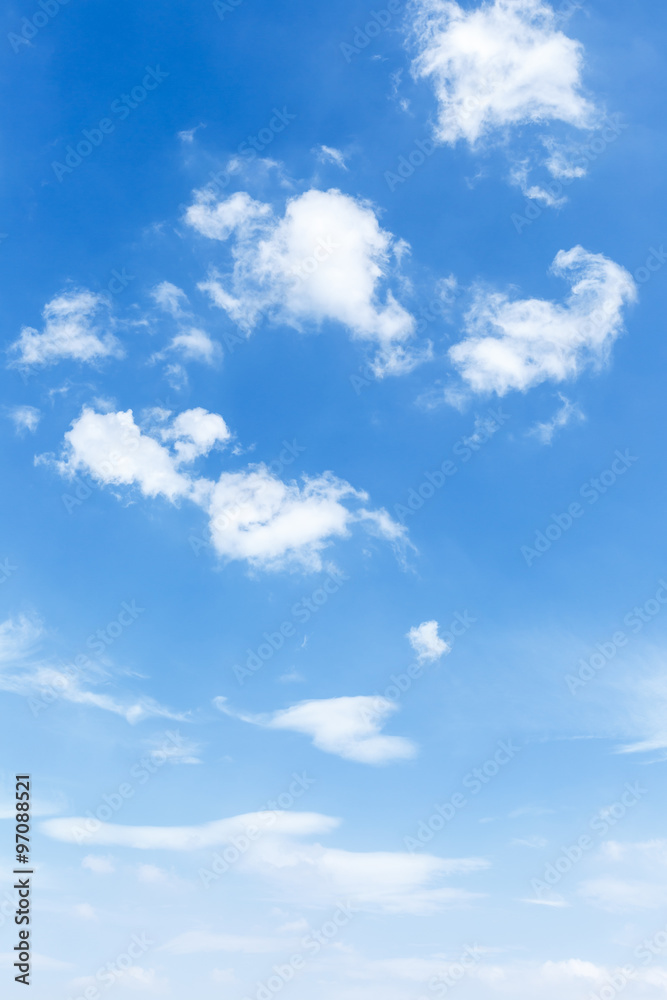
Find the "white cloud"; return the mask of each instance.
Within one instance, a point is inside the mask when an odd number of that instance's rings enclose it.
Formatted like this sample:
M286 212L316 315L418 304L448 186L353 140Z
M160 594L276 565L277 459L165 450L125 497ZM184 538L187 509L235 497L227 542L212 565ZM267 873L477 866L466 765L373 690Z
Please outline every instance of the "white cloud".
M586 901L600 909L613 913L622 913L650 909L663 909L667 904L667 884L664 879L656 884L655 880L622 879L609 876L586 881L579 887L579 893Z
M183 304L188 304L188 299L186 293L174 284L167 281L164 281L152 289L151 295L156 303L163 311L167 312L175 318L179 318L185 314Z
M17 618L10 618L0 624L0 670L4 669L4 664L13 664L17 661L22 661L32 652L44 633L41 622L37 619L22 615Z
M240 716L228 709L224 698L215 699L216 706L225 713L242 718L244 721L272 729L282 729L302 733L311 737L315 746L322 751L339 756L348 760L377 765L414 757L418 749L406 738L381 735L381 730L387 718L399 707L382 696L357 696L305 701L269 716Z
M536 836L531 836L524 838L515 838L511 840L512 845L519 846L523 846L532 849L542 849L548 845L548 840L542 837Z
M396 300L390 288L382 296L381 287L391 275L392 264L408 247L381 228L372 205L332 189L326 192L313 189L289 200L282 218L277 217L269 205L256 202L244 191L217 203L211 191L196 191L196 202L187 210L186 221L203 235L223 242L234 236L232 248L233 270L224 276L215 270L200 287L248 335L263 318L299 329L329 321L341 323L355 337L378 347L374 365L377 375L407 371L419 361L408 345L416 327L414 318Z
M189 463L202 456L206 455L217 446L224 446L231 438L231 433L223 418L219 415L198 407L181 413L175 417L171 425L160 432L163 441L173 441L178 463Z
M135 422L132 411L101 413L85 408L65 436L65 455L56 464L61 474L71 476L83 471L106 485L135 485L150 498L161 495L174 503L185 497L203 508L208 515L211 540L217 554L229 560L247 560L252 566L276 570L294 565L314 572L322 567L322 551L336 538L348 537L352 524L361 523L371 532L399 547L407 542L406 530L391 519L385 510L371 510L364 505L367 495L329 473L303 480L303 484L282 481L263 464L251 465L239 472L223 472L215 482L184 472L180 467L229 440L230 433L222 417L199 408L184 412L165 425L164 420L145 434ZM156 437L171 445L173 451L158 441Z
M178 352L187 360L197 361L205 364L212 365L219 361L222 356L222 347L204 331L196 327L187 327L173 337L167 349Z
M261 834L252 838L251 845L237 861L238 871L264 877L278 883L281 901L292 899L319 906L347 900L360 909L375 912L400 913L433 913L447 907L468 903L477 897L467 891L442 886L442 879L449 876L471 874L488 868L488 862L479 858L444 859L425 854L378 852L357 852L325 847L318 843L303 844L294 838L333 832L339 824L338 820L319 814L279 812L250 814L216 821L196 827L127 827L89 821L84 818L54 819L41 824L41 829L47 836L72 844L79 843L84 832L86 843L117 846L152 851L163 850L196 851L228 844L253 828ZM185 937L186 949L190 944L190 936Z
M112 858L108 856L92 855L87 855L82 862L82 867L91 871L97 874L112 874L116 871Z
M10 419L14 422L18 434L26 432L34 433L37 429L41 418L41 411L35 407L27 405L13 407L9 412Z
M155 736L148 744L155 759L161 763L167 762L174 765L197 765L203 762L200 757L201 746L196 742L185 739L181 736L167 731L159 737Z
M45 323L42 333L30 327L24 327L18 340L10 346L10 352L19 356L11 364L21 366L53 364L64 359L90 363L112 356L119 357L123 354L121 345L110 331L104 332L96 323L96 317L102 311L108 311L105 297L85 290L63 292L44 306L43 315ZM110 325L108 314L104 322Z
M169 873L155 865L146 864L138 866L137 875L139 881L146 884L161 885L169 884Z
M578 893L590 904L609 913L623 913L664 908L667 903L667 841L662 838L648 841L623 843L615 841L607 841L602 846L602 858L606 871L599 877L586 880L579 886Z
M407 632L407 637L413 649L417 655L420 663L434 662L450 652L451 648L445 641L438 636L438 621L430 620L413 627Z
M153 994L164 994L169 986L168 980L164 978L160 979L154 969L148 969L136 965L122 968L114 967L113 977L114 975L113 985L119 990L123 996L140 991ZM100 980L95 976L81 976L71 980L68 985L68 989L71 993L79 995L87 993L94 997L93 991L99 992Z
M325 145L321 145L318 150L319 156L321 160L331 162L345 170L348 170L344 154L339 149Z
M47 820L42 825L42 829L47 836L66 843L80 843L81 830L86 832L86 843L107 846L114 846L153 851L159 850L194 851L227 844L251 827L286 835L299 836L328 833L339 825L338 820L315 813L275 812L246 814L190 827L133 827L93 822L92 827L89 819L77 817Z
M263 938L238 935L214 933L202 931L194 931L185 933L164 945L160 950L165 950L178 955L217 952L225 952L241 954L265 954L284 949L284 943L277 939Z
M192 490L189 478L178 471L176 459L153 438L143 433L134 421L132 411L103 413L84 407L81 416L73 422L72 429L65 434L67 457L59 465L64 474L74 474L84 470L98 480L108 484L138 485L144 494L153 497L161 494L172 500L186 495Z
M183 359L213 365L219 362L222 356L222 350L220 344L213 340L207 332L191 324L192 314L189 308L189 301L185 291L165 280L151 291L151 295L159 308L173 317L179 323L179 331L163 350L156 353L151 357L151 361L164 360L168 353L179 353Z
M581 45L558 29L553 7L542 0L489 0L469 10L447 0L416 0L414 31L419 53L412 66L414 77L432 82L438 102L437 138L444 143L453 143L462 138L473 146L485 137L512 126L557 121L579 128L590 127L595 118L595 109L582 92L583 49Z
M196 202L187 208L185 219L187 223L203 235L211 239L226 241L236 229L245 233L253 230L260 219L266 219L272 215L271 206L254 200L247 192L236 192L227 199L216 203L214 194L205 189L196 193Z
M593 254L578 246L569 251L559 251L551 272L572 281L572 289L564 305L540 299L510 300L506 294L478 290L472 307L466 315L466 338L450 349L449 355L464 380L474 392L504 394L513 389L522 391L547 380L559 382L576 377L587 366L599 367L607 360L614 342L623 330L623 306L637 299L636 286L630 274L622 267L600 254Z
M544 444L551 444L556 433L575 421L582 422L586 419L579 407L560 393L561 406L550 420L538 423L529 433L536 437Z
M393 852L357 852L325 847L319 844L302 845L263 837L249 861L248 869L279 881L282 899L288 896L313 903L345 899L353 901L360 909L388 913L433 913L445 908L468 903L477 897L468 891L442 886L442 879L449 876L471 874L488 868L488 862L478 858L445 859L426 854L421 855Z
M24 616L8 619L0 624L0 689L12 693L33 699L35 703L32 707L38 713L60 698L75 704L88 705L119 715L132 725L149 717L160 717L178 719L183 717L172 713L152 699L145 697L133 702L122 702L107 694L100 694L85 687L86 683L95 680L92 661L87 669L68 666L54 668L46 657L40 656L37 647L46 634L40 621Z

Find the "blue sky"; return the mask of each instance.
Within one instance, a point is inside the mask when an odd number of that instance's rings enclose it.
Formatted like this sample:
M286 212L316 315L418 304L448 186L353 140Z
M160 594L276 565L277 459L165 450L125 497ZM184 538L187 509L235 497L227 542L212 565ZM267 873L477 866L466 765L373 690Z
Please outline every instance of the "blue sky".
M667 845L665 825L667 566L664 538L664 156L665 15L659 4L420 1L369 6L361 2L131 5L49 0L5 7L0 212L3 297L0 685L2 712L0 965L13 997L13 775L33 774L34 996L39 1000L134 996L317 1000L421 1000L454 994L462 1000L662 997L667 990Z

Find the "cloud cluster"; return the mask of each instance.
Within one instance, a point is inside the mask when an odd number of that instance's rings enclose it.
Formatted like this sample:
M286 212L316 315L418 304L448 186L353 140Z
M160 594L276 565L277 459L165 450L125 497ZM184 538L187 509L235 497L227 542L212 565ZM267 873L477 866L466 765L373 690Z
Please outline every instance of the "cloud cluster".
M387 718L399 708L396 704L381 696L358 696L305 701L271 715L247 716L231 711L227 706L225 697L215 699L216 706L225 713L266 728L288 730L310 736L318 749L356 762L378 765L415 756L417 747L408 739L382 735L381 730Z
M570 250L557 253L551 273L570 280L571 293L563 304L539 299L512 300L504 293L478 290L471 308L465 318L466 339L450 348L449 355L469 389L478 393L494 392L501 396L512 390L524 391L545 381L561 382L576 377L588 366L599 367L607 360L611 347L623 329L623 307L637 299L637 289L632 277L624 268L602 255L589 252L579 245Z
M405 528L395 523L385 511L366 508L367 495L328 472L315 477L304 477L302 483L283 481L264 464L251 465L238 472L223 471L216 482L197 475L183 466L228 443L231 435L222 417L199 408L186 411L174 418L167 411L153 411L147 430L139 428L131 411L100 413L86 406L66 434L64 452L56 467L67 477L83 472L104 485L136 486L147 497L162 496L174 504L185 498L202 508L208 516L211 542L216 552L226 560L244 560L254 567L274 570L295 566L314 572L322 567L322 552L334 539L348 537L352 524L363 523L370 532L399 546L406 542Z
M353 337L377 346L374 367L378 375L409 371L419 359L408 343L416 328L415 318L397 301L390 288L381 291L397 262L408 247L381 228L372 204L334 190L323 191L312 189L288 201L282 216L276 215L270 205L258 202L242 191L220 202L209 189L196 192L195 202L186 210L186 222L205 237L221 242L231 241L232 270L224 275L215 269L200 287L247 335L264 319L302 331L309 325L320 325L328 321L343 325Z
M15 366L47 366L67 359L87 363L92 363L111 356L121 357L124 353L119 342L109 329L104 330L104 325L110 326L107 301L103 296L84 289L65 292L48 302L43 311L44 329L40 332L30 327L23 328L18 339L9 348L10 354L17 355L11 363ZM106 314L104 320L98 322L99 314Z
M416 78L429 80L433 85L438 102L437 138L444 143L456 143L460 138L473 145L497 131L527 123L558 121L580 128L590 127L595 118L595 109L582 92L583 51L581 44L559 31L553 8L543 0L486 0L480 6L464 9L452 0L416 0L414 28L418 52L411 68Z

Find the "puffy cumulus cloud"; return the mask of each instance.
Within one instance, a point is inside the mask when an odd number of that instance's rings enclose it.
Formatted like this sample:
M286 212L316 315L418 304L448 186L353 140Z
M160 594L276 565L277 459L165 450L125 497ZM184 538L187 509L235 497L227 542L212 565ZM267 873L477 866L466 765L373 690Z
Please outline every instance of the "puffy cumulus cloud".
M413 627L409 631L406 636L417 656L420 663L434 662L450 652L451 646L438 635L438 621L430 620Z
M208 238L223 241L227 240L235 230L246 233L255 229L259 221L272 216L271 206L254 200L247 192L236 192L227 199L217 202L213 194L206 189L196 192L196 202L187 208L185 218L187 223Z
M131 827L95 822L82 818L54 819L42 823L40 828L48 837L68 843L102 844L145 850L198 851L237 843L240 836L244 836L249 847L240 853L235 849L238 872L263 877L278 885L281 901L292 900L320 906L345 899L362 910L391 913L430 913L474 900L474 893L441 885L443 878L472 874L488 868L488 862L479 858L446 859L424 854L416 855L394 852L354 852L301 841L306 836L331 833L340 824L338 820L319 814L283 812L242 815L193 827ZM192 947L190 937L171 944L172 950L187 951ZM233 939L215 939L210 942L216 950L227 950Z
M450 348L449 355L469 389L478 393L494 392L501 396L512 390L524 391L547 380L558 382L577 377L586 366L601 366L608 358L612 345L623 329L623 307L637 299L636 285L628 271L603 255L590 253L579 245L570 250L558 252L551 269L554 275L568 279L572 285L570 294L563 304L537 299L510 300L506 294L479 290L465 318L466 339Z
M415 0L413 30L419 52L411 68L416 78L429 80L434 87L438 103L437 138L444 143L453 143L462 138L472 145L495 131L528 123L558 121L580 128L590 127L595 119L595 108L582 92L583 50L581 44L559 31L556 15L550 4L541 0L489 0L473 8L465 9L450 0Z
M322 568L322 552L334 538L348 537L352 523L361 523L378 536L400 545L407 537L401 527L393 521L385 511L370 511L363 507L351 511L347 504L364 502L369 496L329 473L314 477L305 477L301 485L294 481L287 483L276 477L263 465L256 465L237 473L223 473L211 492L208 509L212 542L217 552L229 559L246 560L252 565L278 570L289 564L299 564L312 572Z
M192 488L190 479L178 471L176 458L154 438L142 432L135 422L132 411L103 413L84 407L81 416L73 422L71 429L65 434L66 456L59 464L61 472L73 475L83 470L104 484L123 485L137 484L144 494L154 497L160 494L172 500L189 494Z
M288 201L283 217L277 217L270 206L258 202L242 191L218 202L211 191L200 191L186 213L186 222L203 235L222 242L233 237L231 273L223 275L215 270L200 287L247 335L265 318L300 330L329 321L340 323L355 337L378 347L374 368L378 375L410 370L419 360L409 343L417 327L414 318L396 299L390 289L381 290L407 245L381 228L372 205L334 189L326 191L312 189Z
M64 455L55 463L61 474L72 476L83 471L104 485L137 486L147 497L163 496L174 504L185 497L199 506L208 514L211 541L216 552L227 560L245 560L255 567L275 570L294 566L314 572L322 567L322 552L335 538L348 537L352 524L361 523L372 533L399 548L407 543L407 532L384 511L366 508L367 495L329 473L286 483L262 464L251 465L238 472L223 472L216 483L183 470L183 466L227 443L231 435L222 417L199 408L185 412L170 420L171 415L160 410L148 434L136 424L132 411L104 413L85 408L65 436Z
M318 749L352 761L377 765L414 757L417 751L415 745L409 739L382 735L381 730L387 718L399 708L396 704L381 696L357 696L305 701L271 715L257 716L240 715L229 709L224 698L215 699L216 706L225 713L266 728L288 730L310 736Z
M222 357L222 349L219 343L213 340L208 333L198 327L189 327L182 330L172 338L166 350L174 351L181 354L184 359L195 361L209 365L215 365Z
M11 364L15 366L50 365L66 359L87 363L93 363L111 356L120 357L123 353L121 346L110 330L105 331L96 323L99 313L107 312L104 324L110 325L106 300L103 296L84 289L64 292L46 304L43 311L44 329L40 332L30 327L23 328L18 339L10 347L10 353L16 356Z
M224 420L221 416L199 407L180 413L161 434L163 440L173 441L178 462L191 462L199 456L207 455L214 447L225 445L231 438L231 433Z

